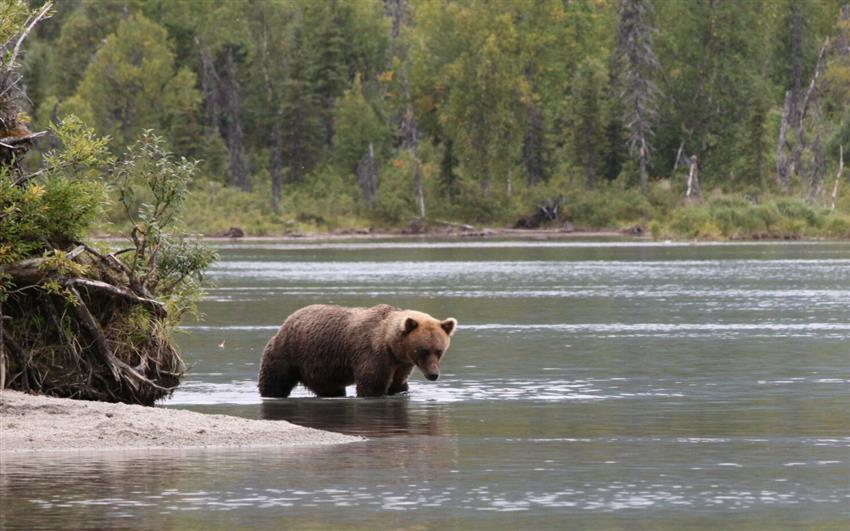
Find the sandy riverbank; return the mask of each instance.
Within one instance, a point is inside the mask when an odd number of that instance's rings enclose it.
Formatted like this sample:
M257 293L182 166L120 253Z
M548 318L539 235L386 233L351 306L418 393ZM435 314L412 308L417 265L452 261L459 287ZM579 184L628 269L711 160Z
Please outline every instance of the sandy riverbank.
M254 420L222 415L210 415L182 410L74 400L31 395L7 390L0 393L0 454L34 451L100 451L158 449L263 447L275 446L280 447L336 444L356 441L360 438L297 426L283 421Z

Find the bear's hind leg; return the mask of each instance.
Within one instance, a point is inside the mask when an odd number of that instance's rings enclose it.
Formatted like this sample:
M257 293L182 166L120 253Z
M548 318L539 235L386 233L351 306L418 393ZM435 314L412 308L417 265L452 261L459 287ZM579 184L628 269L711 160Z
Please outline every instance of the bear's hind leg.
M287 367L270 367L264 364L260 371L258 387L262 397L277 398L284 398L288 397L292 390L299 382L299 375L297 370Z
M346 390L344 386L339 387L327 386L326 387L316 388L310 387L310 390L314 392L318 397L323 398L329 398L346 397Z

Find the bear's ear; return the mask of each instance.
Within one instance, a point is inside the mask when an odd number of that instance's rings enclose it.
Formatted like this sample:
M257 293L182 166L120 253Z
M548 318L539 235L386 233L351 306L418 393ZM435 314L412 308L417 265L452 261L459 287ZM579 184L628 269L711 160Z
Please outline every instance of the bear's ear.
M406 335L410 333L418 327L418 322L414 319L410 317L406 317L404 321L403 326L402 335Z
M447 318L440 323L441 327L446 333L447 335L451 336L456 328L457 324L457 320L454 318Z

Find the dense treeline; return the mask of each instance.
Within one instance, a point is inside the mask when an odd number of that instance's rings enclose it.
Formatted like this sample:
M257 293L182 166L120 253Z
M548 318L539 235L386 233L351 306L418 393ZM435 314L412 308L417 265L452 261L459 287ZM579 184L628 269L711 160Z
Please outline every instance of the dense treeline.
M199 160L203 179L195 183L186 221L208 231L238 222L253 233L366 224L405 224L418 217L484 223L512 223L545 201L561 204L560 217L588 227L645 226L656 219L656 232L668 230L693 236L773 236L809 234L797 218L827 234L843 237L850 229L846 214L850 200L839 188L836 214L818 210L831 208L841 152L850 148L850 12L841 0L257 0L70 0L62 2L28 45L25 76L32 118L39 130L71 112L109 138L111 150L120 154L146 129L156 129L176 154ZM741 220L717 217L722 209L731 209Z

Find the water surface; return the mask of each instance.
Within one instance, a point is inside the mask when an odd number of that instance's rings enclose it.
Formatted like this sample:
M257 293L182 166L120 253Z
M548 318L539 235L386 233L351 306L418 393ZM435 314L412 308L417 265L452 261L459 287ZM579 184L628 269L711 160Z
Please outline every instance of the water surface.
M421 242L221 245L222 260L210 271L214 286L201 305L206 321L187 324L179 340L193 371L167 406L256 418L283 419L313 427L366 436L367 441L334 448L151 453L5 459L0 470L0 527L269 527L286 524L314 527L511 527L678 528L689 525L762 528L847 526L850 514L850 244L672 244L520 242ZM367 306L385 302L460 320L439 381L432 384L415 373L408 396L379 399L316 399L299 387L290 399L261 401L255 388L261 348L289 313L309 303Z

